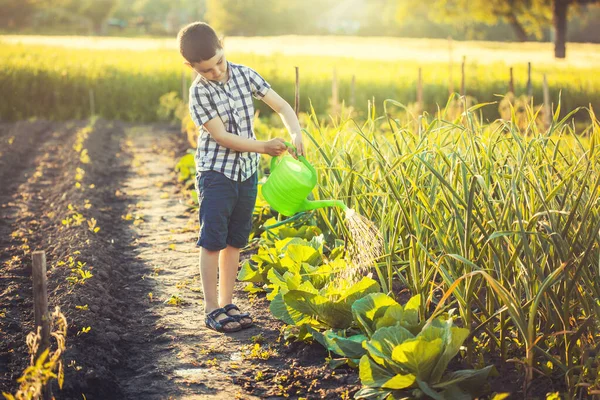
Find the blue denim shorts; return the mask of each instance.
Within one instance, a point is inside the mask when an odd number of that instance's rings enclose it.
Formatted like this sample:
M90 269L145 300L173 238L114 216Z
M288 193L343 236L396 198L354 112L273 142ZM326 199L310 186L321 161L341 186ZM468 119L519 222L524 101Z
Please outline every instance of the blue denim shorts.
M252 216L256 201L257 193L257 172L245 181L233 181L221 173L214 171L204 171L196 175L196 188L198 193L200 229L197 245L211 251L216 251L224 249L229 245L236 248L242 248L247 245L252 226Z

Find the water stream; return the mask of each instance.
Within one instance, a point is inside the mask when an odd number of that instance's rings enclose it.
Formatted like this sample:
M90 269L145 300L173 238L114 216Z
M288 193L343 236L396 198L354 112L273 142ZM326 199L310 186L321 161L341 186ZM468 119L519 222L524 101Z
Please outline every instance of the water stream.
M371 271L377 259L383 255L384 249L383 237L381 233L374 223L352 209L347 209L345 213L345 222L350 233L351 237L348 250L349 261L351 265L343 274L344 278L352 280L359 280Z

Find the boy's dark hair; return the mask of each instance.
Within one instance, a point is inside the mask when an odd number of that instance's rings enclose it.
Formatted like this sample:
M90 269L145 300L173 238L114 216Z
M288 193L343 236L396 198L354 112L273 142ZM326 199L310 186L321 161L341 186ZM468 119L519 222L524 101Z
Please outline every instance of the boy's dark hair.
M197 63L208 60L215 56L217 50L222 49L222 45L215 31L207 24L203 22L195 22L183 27L179 32L177 38L181 55L190 63Z

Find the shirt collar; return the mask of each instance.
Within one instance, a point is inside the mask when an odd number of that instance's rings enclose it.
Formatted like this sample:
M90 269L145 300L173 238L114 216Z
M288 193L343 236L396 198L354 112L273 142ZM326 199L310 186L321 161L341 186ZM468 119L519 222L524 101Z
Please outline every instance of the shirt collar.
M229 61L227 61L228 80L225 82L217 82L209 80L200 74L197 75L200 77L200 80L211 85L221 87L226 85L233 80L233 68L234 64Z

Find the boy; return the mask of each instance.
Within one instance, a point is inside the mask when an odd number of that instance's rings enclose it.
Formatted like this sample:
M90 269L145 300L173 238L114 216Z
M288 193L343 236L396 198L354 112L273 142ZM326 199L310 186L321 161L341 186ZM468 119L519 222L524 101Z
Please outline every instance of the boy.
M192 118L200 130L196 155L196 185L200 205L199 216L201 227L197 244L200 248L200 269L205 302L206 326L219 332L235 332L252 325L253 321L248 313L242 313L232 302L233 289L238 270L240 251L247 243L252 224L252 216L257 194L257 171L260 152L276 157L286 151L286 146L281 138L257 142L252 126L254 114L252 96L263 101L279 114L291 136L298 153L303 155L303 144L299 122L291 106L277 94L261 76L250 68L226 61L222 44L215 32L208 24L197 22L186 26L178 33L178 45L186 64L199 74L190 88L189 109ZM217 269L219 279L217 292Z

